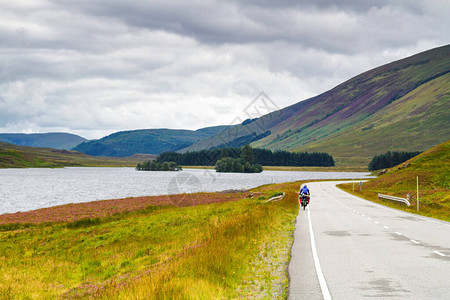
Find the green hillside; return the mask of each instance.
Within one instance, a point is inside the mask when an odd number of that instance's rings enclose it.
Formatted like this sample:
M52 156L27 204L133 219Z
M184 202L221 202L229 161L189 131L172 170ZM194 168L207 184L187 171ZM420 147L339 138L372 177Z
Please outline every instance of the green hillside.
M416 176L420 177L420 188L427 190L450 190L450 139L442 144L434 147L398 166L387 170L384 174L366 184L366 187L372 189L381 189L386 191L395 190L406 190L411 189L415 192L416 184ZM449 202L450 196L448 194L446 199L440 199L444 202Z
M449 99L450 83L450 45L434 49L385 65L364 73L349 80L329 91L318 96L264 116L249 124L236 126L223 133L201 141L183 150L187 151L220 146L241 138L261 135L268 132L267 136L253 141L252 146L273 150L302 151L318 151L330 153L335 159L337 166L366 166L373 155L388 151L415 151L424 150L447 140L450 135L450 128L447 123L450 118L450 103Z
M422 151L446 140L450 135L450 128L447 123L450 118L450 73L422 85L396 101L386 106L370 116L331 135L305 145L294 147L294 151L316 151L320 149L327 149L335 157L339 164L362 164L367 165L372 155L383 153L387 151Z
M157 129L138 130L117 132L101 139L82 143L73 149L94 156L127 157L138 153L147 154L159 154L168 151L176 151L186 147L200 140L216 134L227 128L227 126L218 126L200 129L195 131L189 130Z
M11 133L0 133L0 141L4 142L23 146L40 147L44 147L58 149L65 149L69 150L75 147L79 144L88 140L77 135L66 133L37 133L33 134Z
M420 213L428 216L435 217L450 221L450 139L442 144L438 145L423 153L399 165L388 170L376 178L371 180L363 185L363 191L361 195L368 199L377 200L377 193L387 194L405 198L407 194L411 195L411 207L403 209L416 213L416 185L417 175L419 178L419 191ZM347 190L353 189L347 185ZM401 206L393 204L395 206Z
M38 148L25 146L21 146L0 142L0 168L22 168L45 167L83 166L89 167L94 166L119 166L117 167L127 166L134 167L140 159L127 159L123 158L121 159L102 157L95 157L75 151L71 151L48 148Z
M280 123L296 114L306 107L316 98L312 98L263 116L249 123L245 121L241 124L233 126L223 131L216 135L201 140L195 143L190 146L180 150L179 152L197 151L206 149L226 146L229 147L240 147L244 145L261 139L272 133L271 130Z

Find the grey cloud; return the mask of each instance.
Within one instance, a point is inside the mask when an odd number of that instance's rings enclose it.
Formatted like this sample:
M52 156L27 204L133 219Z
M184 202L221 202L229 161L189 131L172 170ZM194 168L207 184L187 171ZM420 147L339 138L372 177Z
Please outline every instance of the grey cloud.
M355 23L359 19L365 19L370 12L388 7L414 17L423 15L426 9L421 1L357 1L351 0L329 1L256 1L251 2L241 1L226 2L220 1L182 1L161 1L136 1L129 3L117 1L96 1L94 5L89 1L75 2L69 1L71 7L92 15L111 18L125 22L130 26L152 30L161 30L195 38L204 43L220 44L225 43L260 43L278 41L285 41L313 48L326 49L330 52L339 51L349 53L354 53L360 50L354 42L356 38L364 43L365 39L369 39L370 28L381 24L370 24L366 27L364 23ZM386 22L390 16L377 21ZM355 35L355 31L363 31L361 35ZM431 1L430 8L438 5ZM403 21L400 16L399 22Z
M196 129L203 126L225 124L233 120L251 99L263 89L281 108L331 88L347 79L371 68L448 42L449 19L446 15L450 8L448 4L441 0L418 1L397 0L279 1L178 1L60 0L37 0L31 2L21 1L0 3L0 131L19 130L28 131L66 129L92 137L98 134L123 129L163 127ZM173 112L173 116L167 116L167 111Z

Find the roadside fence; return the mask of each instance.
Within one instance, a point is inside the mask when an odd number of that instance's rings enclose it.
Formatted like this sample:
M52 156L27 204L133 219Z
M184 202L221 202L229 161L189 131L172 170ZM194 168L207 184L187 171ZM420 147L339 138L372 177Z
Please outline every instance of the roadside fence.
M404 203L408 206L410 206L411 205L409 201L409 199L387 195L382 194L378 194L378 198L383 199L389 200L396 201Z

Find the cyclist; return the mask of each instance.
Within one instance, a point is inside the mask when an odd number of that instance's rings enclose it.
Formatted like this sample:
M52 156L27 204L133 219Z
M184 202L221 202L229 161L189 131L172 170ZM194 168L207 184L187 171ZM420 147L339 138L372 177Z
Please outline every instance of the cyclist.
M299 193L300 199L302 194L307 195L308 195L308 205L310 201L310 192L308 188L307 189L307 185L305 185L300 189Z

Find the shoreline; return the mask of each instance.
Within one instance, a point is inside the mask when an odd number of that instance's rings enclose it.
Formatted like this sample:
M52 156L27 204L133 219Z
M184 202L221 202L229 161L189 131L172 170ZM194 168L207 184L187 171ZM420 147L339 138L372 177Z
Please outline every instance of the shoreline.
M313 167L301 166L303 167L293 166L263 166L263 171L290 171L313 172L362 172L371 173L367 169L367 167L342 167L338 166L330 167L321 167L317 166ZM183 169L210 169L214 170L214 166L183 166Z
M259 197L261 193L256 191L263 191L269 189L276 189L292 183L302 184L306 182L319 181L351 181L355 179L325 179L317 180L312 179L310 180L301 180L292 182L274 183L264 184L253 188L237 190L228 190L212 192L198 192L194 193L170 194L151 196L144 196L99 200L94 201L64 204L22 212L6 213L0 215L0 226L17 224L18 225L36 225L50 223L57 223L74 222L85 219L107 218L120 214L141 211L153 207L184 207L228 202L248 198L250 194L253 194L253 199Z
M151 196L131 197L115 199L100 200L87 202L75 203L71 203L22 212L8 213L0 215L0 225L17 224L41 224L50 223L73 222L85 219L105 218L120 214L144 210L150 207L183 207L216 203L221 203L238 200L246 197L250 193L240 191L231 193L217 192L204 192L188 194L182 194Z
M46 169L6 170L1 173L8 177L10 183L2 193L4 202L0 206L0 215L29 211L72 203L79 203L135 197L152 196L163 196L174 193L213 192L231 189L252 189L264 184L288 182L303 180L315 180L332 178L337 179L347 178L351 179L360 178L367 178L368 172L321 172L267 171L257 175L234 173L216 173L212 170L204 169L186 169L181 172L145 172L139 172L131 168L99 168L70 167L56 170ZM189 179L194 186L183 186L182 181ZM25 186L21 183L24 176L29 179ZM176 180L182 180L180 185ZM46 178L45 182L39 178ZM21 192L16 194L17 189Z

